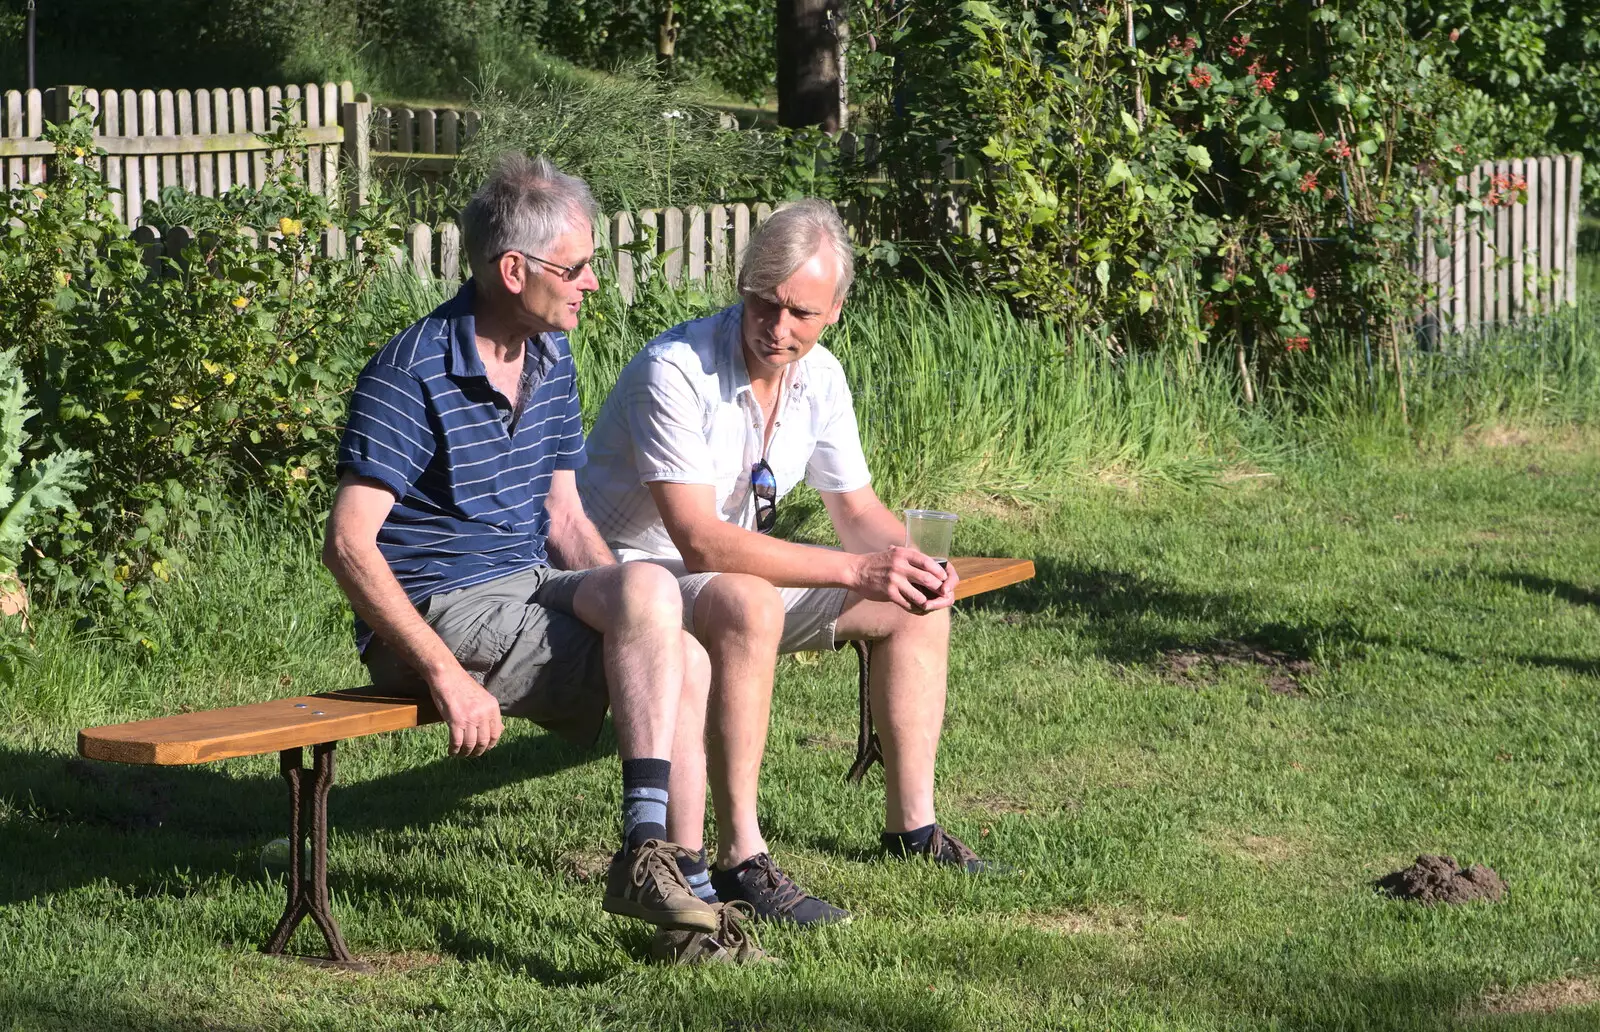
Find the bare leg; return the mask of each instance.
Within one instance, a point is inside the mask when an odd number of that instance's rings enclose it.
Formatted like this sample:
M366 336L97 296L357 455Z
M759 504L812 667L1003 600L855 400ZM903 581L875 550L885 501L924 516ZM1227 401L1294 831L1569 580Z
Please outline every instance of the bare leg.
M668 838L690 850L700 850L704 844L706 781L705 721L710 681L710 664L705 649L688 632L681 632L685 659L685 676L679 701L677 726L671 758L672 767L669 785Z
M722 574L713 579L699 594L693 615L696 634L705 645L710 658L712 685L707 727L709 772L717 823L716 866L727 870L768 848L759 828L757 809L759 775L767 738L777 649L782 633L784 614L782 601L775 588L762 578L740 574Z
M671 757L677 727L680 691L686 677L681 616L681 596L674 576L654 564L631 563L597 569L584 578L574 597L575 615L604 635L603 651L620 759Z
M866 640L872 642L870 677L871 704L884 758L886 790L886 831L906 832L935 822L934 772L945 706L950 628L948 609L916 616L888 603L871 602L851 594L840 617L835 635L841 640Z

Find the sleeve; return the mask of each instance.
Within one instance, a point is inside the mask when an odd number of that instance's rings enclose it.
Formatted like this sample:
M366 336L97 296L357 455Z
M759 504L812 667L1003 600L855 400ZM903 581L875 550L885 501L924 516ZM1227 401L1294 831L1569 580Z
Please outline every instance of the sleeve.
M833 493L843 493L856 490L871 484L871 477L861 443L858 425L849 388L841 373L836 383L816 400L816 443L806 471L806 482L819 491Z
M715 484L714 465L703 427L703 407L685 371L660 357L653 357L644 362L626 394L627 414L637 472L642 483L663 481L680 483Z
M569 373L569 388L566 400L564 416L555 464L557 470L578 470L587 464L577 372L574 360L569 351L564 350L563 359Z
M352 395L347 422L338 449L337 470L340 475L348 471L380 482L400 499L405 496L435 455L435 437L428 421L423 385L411 374L392 365L370 364L359 377Z

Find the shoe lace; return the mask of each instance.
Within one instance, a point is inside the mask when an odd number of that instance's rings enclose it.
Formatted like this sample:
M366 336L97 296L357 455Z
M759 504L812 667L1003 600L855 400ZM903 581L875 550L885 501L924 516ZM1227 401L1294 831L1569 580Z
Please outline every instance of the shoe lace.
M929 856L942 860L950 861L964 865L972 861L980 861L981 859L976 852L955 836L946 831L942 826L936 824L927 851Z
M747 902L740 900L723 902L719 909L717 930L714 939L725 948L736 953L748 943L752 947L757 946L753 932L749 926L755 917L754 908Z
M691 858L695 855L683 847L657 839L650 839L641 844L636 853L630 869L630 877L634 886L642 887L653 877L658 888L665 888L666 884L676 883L686 892L693 892L676 861L679 855Z
M781 913L787 913L804 900L808 895L765 854L761 854L754 861L755 872L773 894L773 907Z

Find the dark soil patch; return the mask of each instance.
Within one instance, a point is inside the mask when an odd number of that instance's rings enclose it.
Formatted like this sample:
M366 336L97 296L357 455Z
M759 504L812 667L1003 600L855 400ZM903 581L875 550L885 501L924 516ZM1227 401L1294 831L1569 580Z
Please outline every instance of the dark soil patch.
M1399 899L1413 900L1425 904L1457 904L1478 900L1497 901L1505 896L1507 888L1498 873L1478 863L1462 869L1451 856L1420 855L1412 866L1384 876L1374 883L1375 890Z
M1304 698L1307 693L1300 679L1316 673L1316 665L1309 660L1278 650L1230 639L1221 639L1204 646L1172 649L1163 652L1159 665L1167 677L1180 683L1195 684L1214 684L1221 676L1223 670L1232 667L1254 667L1261 671L1266 687L1275 694Z

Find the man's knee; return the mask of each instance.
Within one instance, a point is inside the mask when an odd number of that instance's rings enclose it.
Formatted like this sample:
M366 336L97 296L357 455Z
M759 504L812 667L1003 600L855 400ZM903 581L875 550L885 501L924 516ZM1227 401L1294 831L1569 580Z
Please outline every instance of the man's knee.
M708 638L714 640L732 634L747 640L754 639L776 643L782 634L785 613L782 597L771 583L760 577L744 574L721 574L710 581L696 599L695 628Z
M605 602L612 628L643 625L681 627L682 601L676 578L667 570L653 563L635 562L614 567L615 572Z

